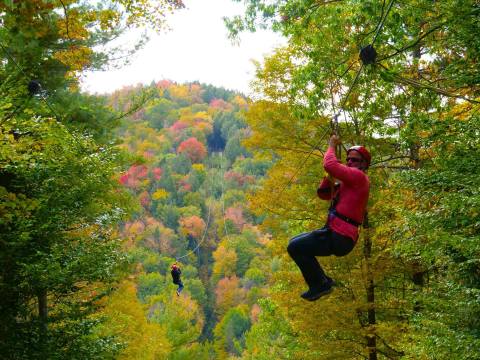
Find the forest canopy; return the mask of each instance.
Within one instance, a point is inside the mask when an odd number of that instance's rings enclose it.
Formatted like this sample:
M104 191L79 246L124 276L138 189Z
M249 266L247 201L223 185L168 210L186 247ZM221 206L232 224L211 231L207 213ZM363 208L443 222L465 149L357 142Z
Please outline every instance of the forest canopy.
M224 21L231 37L241 37L242 32L268 28L287 38L286 44L258 62L253 86L255 101L236 91L198 82L152 81L149 85L128 86L107 95L91 95L80 91L79 80L85 71L120 65L146 43L143 36L131 47L118 46L118 39L132 29L164 30L167 16L185 7L181 1L120 0L0 1L0 278L0 352L5 359L305 359L477 359L480 347L480 195L480 172L475 160L480 144L479 87L480 7L475 0L362 0L324 1L302 0L245 0L245 13ZM332 293L316 302L305 302L299 295L306 289L301 273L285 250L292 236L324 226L329 203L317 198L317 186L324 176L323 158L330 136L335 130L343 142L336 155L345 162L345 149L354 144L366 146L371 152L369 213L353 251L346 257L320 257L320 263L337 284ZM178 293L170 272L173 262L180 266L184 290Z

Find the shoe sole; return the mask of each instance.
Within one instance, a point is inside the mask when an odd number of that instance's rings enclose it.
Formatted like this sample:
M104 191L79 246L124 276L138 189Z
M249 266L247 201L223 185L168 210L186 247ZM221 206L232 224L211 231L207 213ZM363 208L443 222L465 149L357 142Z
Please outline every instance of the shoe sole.
M330 289L323 291L322 292L318 294L313 297L308 298L304 298L308 301L312 301L311 302L318 300L321 297L330 294L333 290L331 287Z

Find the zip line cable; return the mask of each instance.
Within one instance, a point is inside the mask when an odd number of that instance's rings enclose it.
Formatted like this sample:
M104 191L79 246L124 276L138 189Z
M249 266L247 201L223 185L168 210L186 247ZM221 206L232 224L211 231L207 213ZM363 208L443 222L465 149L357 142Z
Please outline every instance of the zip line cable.
M60 122L60 118L47 99L44 95L44 91L41 87L41 84L37 81L29 81L28 88L31 93L38 93L49 109L54 116L56 120ZM210 204L208 211L206 227L200 242L198 242L195 248L186 253L186 254L176 258L177 261L183 258L196 251L204 241L206 238L206 236L210 222L211 214L211 206ZM3 44L0 42L0 47L6 55L24 76L28 79L29 77L22 67L18 63Z
M41 99L43 100L49 109L58 122L61 118L48 101L44 94L45 90L42 89L41 84L37 81L31 80L28 85L28 90L32 95L39 94ZM0 47L6 55L24 76L28 79L29 77L26 72L18 63L3 44L0 42Z
M38 93L47 106L50 110L54 116L56 120L60 122L60 118L57 114L44 95L40 83L36 81L31 81L28 85L29 90L32 94L32 89L36 89L35 93ZM177 261L187 256L191 253L195 252L200 246L206 238L207 233L211 215L211 204L208 209L207 221L204 233L200 242L198 242L196 247L188 252L184 255L176 258ZM0 47L4 52L7 56L25 77L28 78L27 74L14 58L9 52L4 45L0 43Z
M377 37L382 29L386 19L392 7L395 0L391 0L391 1L382 19L382 16L381 19L378 25L377 24L376 32L373 38L371 45L373 45L375 42L377 38ZM383 9L382 10L383 12Z
M224 193L224 187L225 183L223 165L223 150L220 154L221 160L220 167L222 171L222 205L223 221L225 233L225 236L227 239L228 240L229 235L226 224L225 202Z
M315 150L317 150L320 144L328 133L326 130L320 138L315 144L307 155L303 160L300 165L301 166L296 167L294 174L290 178L286 185L282 187L281 191L279 192L278 197L283 193L288 186L290 186L293 181L293 179L297 176L299 172L304 166ZM343 107L354 86L355 86L359 78L361 72L363 68L363 64L357 72L355 77L346 94L342 102L342 107ZM338 118L338 114L334 117ZM338 127L338 119L336 121Z
M210 204L208 208L207 222L206 223L202 238L201 239L197 244L194 249L193 249L189 251L185 254L179 257L175 257L176 261L177 261L189 255L190 254L195 252L205 240L208 229L210 223L211 215L212 204ZM210 190L210 195L214 194L213 193L214 188L213 187L214 183L212 180L211 192Z
M373 46L382 29L395 0L391 0L385 13L383 14L384 9L382 6L382 15L380 20L376 27L375 33L371 43L361 49L359 56L361 60L361 65L347 91L339 105L339 110L343 111L346 103L360 77L362 71L365 65L371 64L375 63L376 56L376 52ZM300 166L296 167L294 174L291 176L286 185L284 185L278 195L279 198L288 186L290 186L297 174L304 166L315 150L317 150L321 142L327 133L326 131L324 134L307 155L300 164ZM334 134L338 135L339 131L338 118L341 112L337 112L333 117L331 121L331 127Z

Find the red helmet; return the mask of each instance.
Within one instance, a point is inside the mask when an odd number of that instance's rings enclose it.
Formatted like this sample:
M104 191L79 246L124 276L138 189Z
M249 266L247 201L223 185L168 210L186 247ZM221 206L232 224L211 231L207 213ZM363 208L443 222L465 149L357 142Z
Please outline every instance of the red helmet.
M347 152L347 156L350 151L357 151L367 163L367 167L371 166L370 165L371 159L371 155L367 149L363 146L360 146L356 145L358 146L353 146L348 149Z
M173 269L178 268L177 264L173 264L171 267L171 269Z

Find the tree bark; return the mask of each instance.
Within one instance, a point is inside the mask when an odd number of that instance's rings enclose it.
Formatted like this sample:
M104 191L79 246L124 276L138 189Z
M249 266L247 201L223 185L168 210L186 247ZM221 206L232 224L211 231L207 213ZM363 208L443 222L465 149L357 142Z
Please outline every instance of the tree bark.
M366 289L367 295L368 313L367 311L369 334L366 336L368 355L369 360L377 360L376 328L375 327L376 323L375 300L375 287L373 275L370 262L371 256L372 245L369 226L368 219L368 214L366 214L364 222L364 254L366 266L367 282L367 287Z
M48 323L48 318L47 295L47 290L43 289L39 291L37 296L38 300L38 306L39 318L40 322L39 325L41 344L45 344L47 335L48 328L47 321Z

